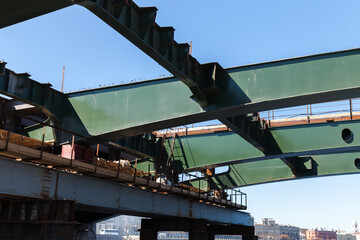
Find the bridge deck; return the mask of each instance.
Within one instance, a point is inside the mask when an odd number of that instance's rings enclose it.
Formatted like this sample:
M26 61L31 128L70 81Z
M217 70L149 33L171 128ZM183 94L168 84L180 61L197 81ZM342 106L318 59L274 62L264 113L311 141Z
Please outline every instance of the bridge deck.
M190 188L186 189L186 186L182 185L176 186L171 186L156 182L150 175L145 178L139 177L137 174L131 175L121 172L120 165L117 170L109 169L88 163L73 159L64 158L56 155L10 142L11 138L6 138L10 140L10 141L0 140L0 148L1 150L0 155L23 161L40 164L49 168L56 168L73 173L92 176L98 178L111 180L117 182L121 182L128 185L152 190L161 193L181 196L203 202L209 204L213 204L229 208L240 209L246 209L245 204L238 204L231 201L210 196L200 189Z
M14 197L44 199L71 200L76 202L76 208L80 211L87 211L96 213L121 214L146 217L170 217L181 218L204 219L215 223L238 224L248 226L253 224L251 217L248 213L204 203L180 196L170 195L120 184L116 182L67 172L15 161L0 157L0 196L16 198ZM4 142L1 142L0 147L4 147ZM13 144L8 144L11 150Z

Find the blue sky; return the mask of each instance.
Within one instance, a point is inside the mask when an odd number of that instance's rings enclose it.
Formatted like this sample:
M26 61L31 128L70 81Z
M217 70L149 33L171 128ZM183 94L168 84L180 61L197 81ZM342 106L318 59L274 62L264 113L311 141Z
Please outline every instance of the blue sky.
M175 38L179 43L193 41L193 55L202 63L217 61L224 67L228 67L313 54L360 47L360 31L358 27L360 20L360 1L352 0L339 1L329 0L292 0L257 0L228 0L224 1L206 0L137 0L140 6L155 6L159 9L157 21L162 26L175 26ZM0 30L0 58L9 63L7 67L17 72L29 72L34 80L41 82L49 82L59 91L61 84L62 66L66 66L64 91L75 90L128 82L132 80L140 81L169 75L169 73L83 7L75 6ZM249 210L258 222L261 217L272 217L281 223L289 223L304 227L321 226L349 230L354 216L360 220L360 211L356 204L359 198L358 185L360 175L347 176L275 183L243 188L249 195Z

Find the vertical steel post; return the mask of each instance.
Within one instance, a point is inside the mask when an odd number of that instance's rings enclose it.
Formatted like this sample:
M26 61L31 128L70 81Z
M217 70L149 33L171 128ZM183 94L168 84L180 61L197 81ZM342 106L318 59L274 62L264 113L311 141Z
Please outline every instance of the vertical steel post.
M309 112L309 105L307 105L307 123L310 123Z
M268 119L267 117L268 121L268 125L270 128L271 124L270 115L270 110L268 110Z
M189 196L191 192L190 188L191 184L191 177L188 173L187 175L189 180Z
M244 197L245 195L245 208L247 205L247 195L245 193Z
M232 192L231 196L232 194L231 201L233 206L235 206L236 205L234 199L233 201L234 191L235 193L237 192L233 189L232 188Z
M119 158L117 172L117 178L119 178L120 172L120 158Z
M63 94L64 81L65 67L66 66L63 66L63 70L62 79L61 91Z
M198 184L198 192L199 192L198 196L200 199L200 190L201 192L200 188L201 180L198 176L199 181L198 179L199 183Z
M148 161L148 187L151 179L150 172L150 161Z
M174 171L172 168L171 173L171 184L170 182L171 186L170 187L172 193L173 189L174 181Z
M43 129L42 142L41 149L40 158L39 158L41 161L43 154L44 147L45 133L45 125L43 122Z
M183 182L184 178L184 174L182 171L182 175L181 188L181 193L183 193L183 187L184 183Z
M73 158L74 144L74 135L72 135L71 151L70 168L71 167L72 167Z
M134 176L133 181L135 184L137 172L137 159L138 159L136 156L135 161L135 165ZM160 187L161 185L161 180L160 182Z
M0 149L0 152L5 151L9 150L8 149L10 135L10 131L7 131L7 135L6 144L4 149Z
M206 178L207 182L207 192L206 196L207 196L206 198L208 201L209 197L209 193L211 190L210 191L209 177Z

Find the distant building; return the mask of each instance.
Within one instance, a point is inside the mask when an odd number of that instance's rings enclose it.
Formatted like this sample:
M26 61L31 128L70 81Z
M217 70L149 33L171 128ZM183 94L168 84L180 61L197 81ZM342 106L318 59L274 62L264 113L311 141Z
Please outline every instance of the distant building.
M337 233L337 240L356 240L356 236L352 234L349 234Z
M317 228L312 230L307 230L306 233L306 239L309 240L337 240L337 235L335 231L331 230L318 229Z
M306 233L307 229L300 229L300 240L306 240Z
M276 223L274 219L268 218L263 218L261 223L255 223L255 233L258 237L259 240L266 240L270 239L275 240L300 240L300 228L298 227L287 225L281 225Z
M358 232L351 234L354 235L356 239L356 240L360 240L360 233Z
M279 225L280 229L280 236L283 236L283 238L291 240L300 240L300 231L299 227L297 227L289 225Z
M96 225L96 234L98 239L112 239L110 238L117 239L121 239L122 236L139 235L138 229L140 229L141 222L141 218L129 216L122 215L117 217L112 218L105 221L99 222ZM128 238L131 239L133 238Z
M358 226L358 224L356 220L354 218L352 226L353 232L354 233L359 233Z

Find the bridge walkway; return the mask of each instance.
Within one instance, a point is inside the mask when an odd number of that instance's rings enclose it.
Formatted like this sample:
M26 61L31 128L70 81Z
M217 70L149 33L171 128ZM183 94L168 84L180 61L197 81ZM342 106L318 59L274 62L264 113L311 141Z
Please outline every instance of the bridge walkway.
M121 172L121 165L119 164L117 170L110 169L100 166L97 163L93 164L74 159L70 159L46 152L40 147L47 143L45 143L38 140L23 136L14 133L8 132L5 135L3 130L3 134L1 134L0 147L1 150L0 155L17 161L32 162L30 163L39 164L48 168L53 168L76 174L85 175L117 182L139 188L146 189L165 194L180 196L210 204L236 209L242 210L246 209L245 201L240 203L236 203L226 199L218 198L211 196L206 191L182 184L176 185L178 186L167 185L163 183L156 182L154 177L151 174L140 177L136 172L132 175ZM29 145L30 142L41 149L37 149L26 146L22 143ZM23 141L19 142L18 138L20 137Z

